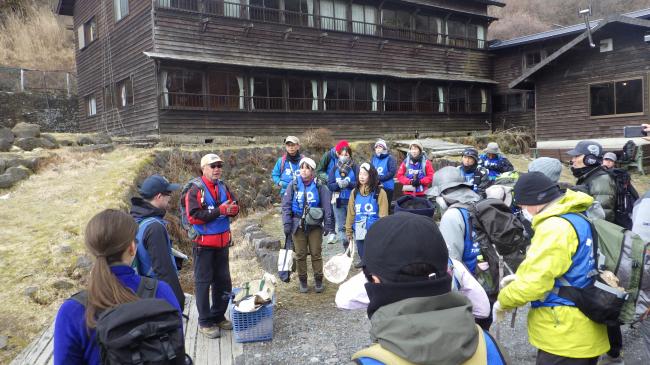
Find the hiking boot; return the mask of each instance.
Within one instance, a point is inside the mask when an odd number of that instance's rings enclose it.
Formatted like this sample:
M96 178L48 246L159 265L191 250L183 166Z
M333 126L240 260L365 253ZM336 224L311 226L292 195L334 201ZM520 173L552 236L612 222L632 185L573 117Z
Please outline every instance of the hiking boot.
M219 322L216 326L223 330L232 330L233 328L232 322L226 319L222 320L224 321Z
M199 332L205 336L206 337L211 339L218 338L220 337L221 333L220 328L216 325L207 327L201 326L199 326Z
M322 293L324 290L323 279L321 278L315 278L315 292L318 293Z
M304 277L300 276L302 277L299 277L299 289L300 293L307 293L308 291L307 277L306 276Z
M353 268L359 269L363 267L363 264L361 260L359 260L355 262L353 266L355 267Z

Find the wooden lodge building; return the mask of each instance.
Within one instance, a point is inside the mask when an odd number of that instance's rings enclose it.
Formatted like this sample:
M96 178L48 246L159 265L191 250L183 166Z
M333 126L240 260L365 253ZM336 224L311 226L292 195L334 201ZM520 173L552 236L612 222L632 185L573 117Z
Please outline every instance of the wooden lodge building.
M102 130L121 135L154 135L257 136L291 134L318 127L331 128L338 136L375 137L387 134L458 134L515 126L533 127L539 140L608 136L623 125L637 123L650 117L648 82L650 47L643 37L650 28L650 10L591 22L591 32L596 48L589 47L585 24L500 42L487 43L487 28L496 19L488 16L488 6L505 6L500 1L482 0L59 0L57 14L74 16L81 129L85 131Z

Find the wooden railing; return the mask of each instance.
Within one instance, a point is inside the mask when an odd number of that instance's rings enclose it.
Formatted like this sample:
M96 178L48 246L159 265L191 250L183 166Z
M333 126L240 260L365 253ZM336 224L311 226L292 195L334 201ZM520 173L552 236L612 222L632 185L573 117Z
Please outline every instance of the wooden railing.
M220 0L157 0L156 7L161 8L193 12L209 15L246 19L257 21L314 28L326 31L338 31L393 39L408 40L425 43L440 44L457 47L485 49L488 41L469 37L455 37L440 33L428 32L409 28L397 27L381 24L344 19L271 8L259 7Z
M257 112L261 111L282 112L308 112L319 113L328 112L363 113L396 113L451 114L467 113L474 114L486 113L490 110L488 103L446 102L441 103L436 101L429 102L417 101L370 100L321 98L296 98L226 95L201 94L170 92L160 94L160 104L162 109L175 110L231 111L240 111Z

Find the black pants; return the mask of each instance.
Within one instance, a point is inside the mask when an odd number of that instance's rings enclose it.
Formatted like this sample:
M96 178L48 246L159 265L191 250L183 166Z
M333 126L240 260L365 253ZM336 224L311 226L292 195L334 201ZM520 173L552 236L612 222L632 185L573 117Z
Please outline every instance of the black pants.
M608 337L610 344L610 350L608 351L608 355L614 358L618 358L621 352L623 344L622 334L620 326L608 326L607 329Z
M227 247L223 248L215 248L195 246L193 251L194 259L195 297L197 307L199 315L198 321L200 326L205 327L213 326L225 319L224 315L227 309L230 294L232 290L232 284L229 269L229 250Z
M593 358L569 358L551 354L540 349L537 354L536 365L596 365L598 361L598 356Z
M389 209L389 214L392 214L393 212L392 200L394 192L393 190L388 190L384 188L384 190L387 196L387 198Z

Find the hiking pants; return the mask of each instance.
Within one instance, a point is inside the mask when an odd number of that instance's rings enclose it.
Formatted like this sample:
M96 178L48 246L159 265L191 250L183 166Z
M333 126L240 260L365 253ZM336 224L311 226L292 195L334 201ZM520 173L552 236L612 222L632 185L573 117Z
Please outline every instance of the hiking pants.
M333 206L333 212L334 214L336 231L338 240L343 244L344 249L347 249L349 243L346 236L345 231L345 226L347 214L347 205L340 207Z
M536 365L597 365L599 356L592 358L570 358L551 354L540 349L538 349L536 361Z
M361 260L363 259L364 249L364 244L365 240L355 240L356 244L357 251L358 255Z
M322 278L323 274L322 249L322 228L320 227L309 229L306 234L303 229L299 229L292 235L294 246L296 263L299 277L307 277L307 265L306 261L307 253L310 252L313 272L315 278Z
M199 315L198 321L200 326L205 327L214 326L225 319L224 315L226 311L232 287L231 277L229 270L229 247L219 248L206 247L195 245L193 251L195 287L195 299Z
M608 337L610 344L610 350L606 353L610 356L614 358L618 358L620 356L623 345L623 341L622 334L620 326L607 326Z

